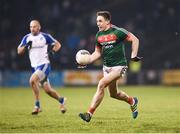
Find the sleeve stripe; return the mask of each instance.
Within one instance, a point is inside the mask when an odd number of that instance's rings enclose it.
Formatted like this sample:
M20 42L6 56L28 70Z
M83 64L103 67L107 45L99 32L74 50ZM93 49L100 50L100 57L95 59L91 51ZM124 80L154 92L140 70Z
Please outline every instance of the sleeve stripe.
M18 47L22 47L22 46L26 45L27 41L27 37L30 35L28 34L29 35L25 35L22 40Z
M126 34L128 35L129 32L123 28L120 28L114 25L111 26L111 27L121 31Z
M42 33L42 34L46 40L46 43L50 45L53 45L56 41L50 34Z

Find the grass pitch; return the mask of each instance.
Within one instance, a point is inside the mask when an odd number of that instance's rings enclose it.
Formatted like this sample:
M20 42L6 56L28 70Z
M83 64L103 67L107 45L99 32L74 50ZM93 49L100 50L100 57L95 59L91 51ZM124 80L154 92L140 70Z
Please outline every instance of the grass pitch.
M19 132L26 133L68 133L133 133L180 133L180 87L146 86L123 86L122 89L130 95L139 97L139 116L136 120L132 119L130 109L126 103L110 98L107 92L103 101L96 111L90 123L83 122L78 116L79 112L86 112L95 91L95 87L85 87L57 88L59 93L67 97L68 98L67 105L68 110L66 114L62 114L59 110L59 106L57 101L51 98L47 95L41 90L40 96L41 98L41 105L43 112L36 116L37 115L32 116L31 113L34 103L32 92L30 88L0 88L0 133L6 132L10 132L17 133Z

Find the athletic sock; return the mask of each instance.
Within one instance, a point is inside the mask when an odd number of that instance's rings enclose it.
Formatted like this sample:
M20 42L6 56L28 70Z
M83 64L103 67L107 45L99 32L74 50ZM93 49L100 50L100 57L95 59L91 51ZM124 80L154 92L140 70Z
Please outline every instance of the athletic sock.
M40 107L40 103L38 99L35 103L35 107L41 108Z
M134 98L133 97L129 97L128 99L128 103L131 105L135 104L134 103Z
M59 103L63 104L64 102L64 97L60 97L59 99Z
M91 117L95 111L95 108L90 107L88 111L88 112L90 115Z

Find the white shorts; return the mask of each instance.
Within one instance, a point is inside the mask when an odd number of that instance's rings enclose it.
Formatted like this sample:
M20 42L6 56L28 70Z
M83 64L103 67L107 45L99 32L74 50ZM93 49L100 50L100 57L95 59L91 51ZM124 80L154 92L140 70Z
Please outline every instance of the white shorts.
M113 71L117 71L119 73L120 77L124 77L126 73L128 67L126 66L118 66L108 67L104 65L103 68L103 75L105 76L109 73Z
M34 68L32 68L32 72L38 75L38 76L41 82L42 81L47 81L47 78L51 69L51 68L50 64L45 64L38 66Z

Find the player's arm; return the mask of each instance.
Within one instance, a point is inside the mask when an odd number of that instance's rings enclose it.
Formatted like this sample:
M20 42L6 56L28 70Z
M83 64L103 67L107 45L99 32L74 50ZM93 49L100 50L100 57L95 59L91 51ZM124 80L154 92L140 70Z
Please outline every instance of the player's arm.
M20 55L24 54L27 49L30 48L31 48L32 44L32 41L27 41L29 42L23 41L22 41L20 45L19 45L17 49L17 53ZM25 42L26 42L26 43L25 44Z
M101 57L101 49L98 45L97 47L96 45L95 50L90 56L90 63L88 64L92 63Z
M56 41L52 42L51 46L50 44L48 48L48 53L49 57L53 57L55 53L59 51L61 47L61 45L59 41L55 40Z
M90 60L88 64L90 64L97 60L97 59L101 57L101 48L97 46L96 46L95 50L90 56ZM78 64L78 68L85 68L88 66L86 65L82 65Z
M139 45L139 39L133 34L129 32L128 37L127 36L126 40L132 43L132 47L131 58L133 58L137 56Z
M90 60L89 64L93 63L95 61L101 57L101 53L102 47L100 43L99 45L98 38L98 34L97 32L96 37L95 48L94 52L90 55Z
M61 43L60 42L56 40L54 43L53 48L52 46L52 51L56 52L60 50L61 46Z
M142 57L139 57L137 56L138 52L139 44L139 40L135 35L130 32L129 31L128 38L127 36L126 40L132 43L132 49L131 56L131 60L136 61L138 61L142 59Z
M17 53L20 55L22 55L25 51L26 50L25 46L21 46L20 48L20 45L17 49Z
M17 53L20 55L24 54L27 48L28 49L29 48L30 49L32 45L32 41L30 40L27 41L28 35L25 35L21 41L21 42L18 47L17 49Z

